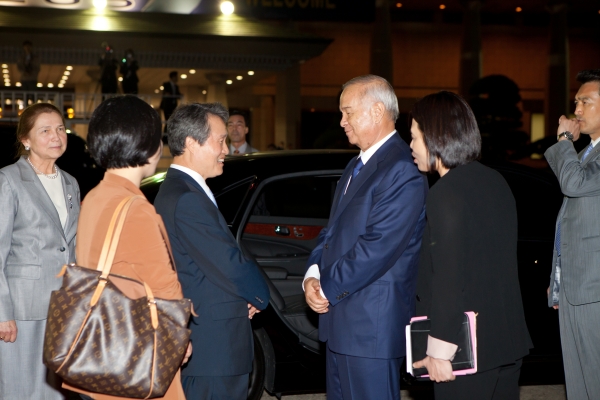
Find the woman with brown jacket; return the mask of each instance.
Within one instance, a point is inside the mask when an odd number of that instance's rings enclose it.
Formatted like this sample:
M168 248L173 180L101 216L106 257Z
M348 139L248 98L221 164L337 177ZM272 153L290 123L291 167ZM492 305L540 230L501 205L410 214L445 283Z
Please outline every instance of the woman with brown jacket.
M94 112L89 124L88 143L89 151L98 163L106 169L104 179L85 197L80 214L76 252L78 264L92 269L96 269L109 223L117 206L124 198L137 195L142 196L133 202L125 220L112 268L111 274L123 275L148 284L157 298L170 299L179 299L183 297L179 281L170 257L170 246L163 222L153 207L144 197L139 188L142 179L154 173L162 152L160 120L155 110L134 95L107 99ZM178 371L163 399L185 400ZM114 282L129 298L138 298L146 295L142 287L121 282ZM116 397L87 392L64 384L68 389L81 393L82 399L116 399ZM191 343L183 362L187 362L191 352Z

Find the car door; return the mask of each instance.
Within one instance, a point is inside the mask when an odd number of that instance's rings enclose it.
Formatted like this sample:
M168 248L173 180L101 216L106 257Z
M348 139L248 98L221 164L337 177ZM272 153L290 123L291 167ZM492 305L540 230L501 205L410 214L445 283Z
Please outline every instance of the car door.
M283 296L303 293L300 283L305 272L307 259L316 245L319 233L327 224L335 189L342 171L320 171L316 172L283 175L271 178L261 183L254 194L250 207L250 212L241 235L241 243L267 273Z

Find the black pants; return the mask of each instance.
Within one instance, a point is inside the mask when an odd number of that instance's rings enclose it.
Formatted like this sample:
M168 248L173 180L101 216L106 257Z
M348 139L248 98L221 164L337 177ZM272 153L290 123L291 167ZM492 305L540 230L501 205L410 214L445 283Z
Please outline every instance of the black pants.
M470 400L474 399L481 400L519 400L519 390L518 381L522 364L522 360L518 360L513 364L502 366L497 368L472 375L464 376L457 376L454 381L446 383L434 383L435 400Z

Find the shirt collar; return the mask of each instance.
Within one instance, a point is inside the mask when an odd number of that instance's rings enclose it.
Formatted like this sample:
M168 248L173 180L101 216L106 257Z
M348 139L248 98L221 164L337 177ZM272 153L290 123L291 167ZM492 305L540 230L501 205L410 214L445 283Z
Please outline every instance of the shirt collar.
M591 141L592 147L595 147L600 141L600 137L599 137L596 139Z
M396 132L396 129L389 134L381 140L373 145L368 149L365 151L361 150L359 156L365 165L368 161L379 148L393 136Z
M230 144L230 152L232 155L234 151L237 150L238 150L240 154L246 152L247 146L248 145L247 142L244 142L241 146L237 148L232 144Z
M170 164L170 168L176 169L187 174L195 180L199 184L206 194L217 207L217 204L214 196L212 192L206 183L203 177L197 172L191 169L181 165L175 164Z

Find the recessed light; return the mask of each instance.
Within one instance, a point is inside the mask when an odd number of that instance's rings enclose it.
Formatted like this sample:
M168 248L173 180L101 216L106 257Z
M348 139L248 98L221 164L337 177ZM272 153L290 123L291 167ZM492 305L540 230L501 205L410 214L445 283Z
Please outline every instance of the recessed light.
M517 12L521 12L522 10L522 8L520 7L516 7L515 11Z
M5 84L6 87L10 87L11 86L10 82L6 83Z
M16 82L15 86L20 87L22 86L21 82Z
M52 88L55 86L51 83L48 83L47 86L48 88Z
M3 69L2 72L6 74L10 72L9 71L8 69Z
M11 76L8 74L4 74L3 76L4 78L8 78Z
M69 71L73 70L73 67L72 66L68 66L67 65L66 70Z
M223 14L226 15L231 15L234 11L234 6L232 2L230 1L223 1L220 5L220 9Z
M180 75L181 79L187 79L187 75L186 74L182 74Z
M396 7L399 8L401 8L402 7L402 3L396 3Z
M190 69L189 72L191 74L195 74L196 72L196 70L194 69Z
M8 65L6 64L2 64L1 67L4 68L8 68Z
M206 90L202 90L202 94L205 95L207 94L207 91Z
M232 80L226 80L226 84L230 85L234 82Z
M61 79L61 80L65 80L64 81L68 80L69 77L64 75L63 75Z
M254 71L249 71L246 73L250 76L254 75Z
M119 77L118 80L120 82L124 81L123 80L123 77Z
M446 7L446 5L442 4L438 7L442 10L444 10Z
M64 88L64 84L58 84L59 89L60 88Z
M155 89L154 93L158 94L160 91L159 89Z
M106 8L107 4L107 0L93 0L92 4L93 4L94 7L100 10Z
M237 76L236 77L237 80L242 80L243 78L243 76L239 75Z
M159 88L161 91L164 90L164 86L160 86Z
M37 83L37 85L36 86L41 88L42 86L43 88L43 84L41 83Z
M68 76L72 73L69 71L65 71L63 75Z

